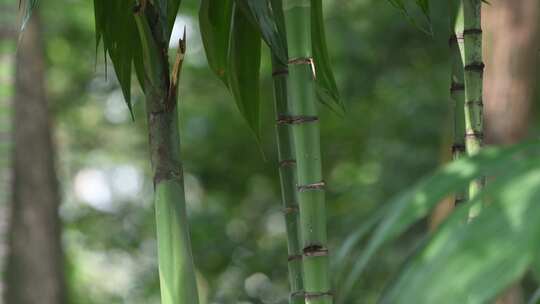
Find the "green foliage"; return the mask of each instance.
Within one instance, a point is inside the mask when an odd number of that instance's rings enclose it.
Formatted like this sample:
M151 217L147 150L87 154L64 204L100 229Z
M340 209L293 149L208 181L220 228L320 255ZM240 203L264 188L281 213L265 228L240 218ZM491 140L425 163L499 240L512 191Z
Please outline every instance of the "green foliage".
M259 67L260 63L254 64L253 57L260 57L260 44L249 42L242 46L242 50L249 57L242 60L249 61L250 67L246 63L242 69L234 68L240 58L235 58L236 62L231 64L234 54L232 50L234 31L239 30L252 32L256 31L269 47L272 53L282 64L286 64L288 60L286 41L286 32L283 20L282 2L277 0L238 0L220 1L202 0L199 12L199 20L202 38L208 62L212 70L230 89L242 114L252 130L257 134L260 122L257 114L246 109L259 109L259 98L246 99L241 96L248 96L255 97L253 89L260 86L253 84L253 80L258 80L258 76L248 81L254 85L245 85L232 89L229 79L247 78L259 73L253 70ZM322 0L313 1L312 20L313 25L312 29L313 53L317 74L316 88L320 101L334 110L342 111L344 107L340 100L336 82L333 74L326 44L322 5ZM239 18L233 12L233 7L242 12L244 18L249 21L242 28L233 25L233 18ZM246 75L229 75L238 72L243 69Z
M274 56L279 59L282 63L286 63L288 61L286 44L285 40L286 38L284 32L279 30L276 20L270 5L269 1L253 0L236 0L236 5L241 8L252 23L256 26L265 42L270 48ZM276 7L271 6L275 11ZM277 12L279 15L279 7Z
M95 29L96 37L96 46L97 48L102 40L105 56L108 54L112 62L126 102L132 114L131 93L132 65L134 66L140 83L142 87L144 82L143 71L142 49L134 17L133 10L135 3L133 0L121 0L117 1L101 0L94 0Z
M312 47L316 71L316 88L319 101L332 109L340 111L344 111L344 105L341 100L333 72L332 64L329 57L327 47L324 21L322 0L312 0L312 18L311 16L312 25L311 29Z
M235 98L238 108L257 138L258 140L260 136L260 83L259 79L261 54L261 38L256 28L251 24L246 15L241 9L235 6L233 25L231 33L228 63L229 68L228 81L229 87Z
M482 196L488 196L493 189L500 190L507 187L511 190L515 180L519 178L518 174L530 173L521 171L515 168L525 168L536 169L539 162L536 158L529 162L526 157L527 153L534 152L538 147L537 141L502 149L491 148L483 150L479 155L471 158L461 159L450 164L431 176L423 180L406 192L399 195L389 203L385 210L385 215L378 225L373 235L367 244L363 253L356 262L346 280L342 294L343 299L345 299L372 257L383 244L396 238L417 221L428 214L437 203L450 194L464 187L472 180L480 176L488 174L497 176L500 181L485 191ZM467 211L461 211L460 215L454 215L457 219L451 220L452 224L448 223L444 231L456 233L452 228L460 227L467 217L461 214ZM476 279L478 274L482 271L493 269L498 263L494 262L475 271L471 266L471 280ZM432 284L440 284L441 289L448 285L448 277L435 281L432 274L425 279L432 280ZM487 293L500 291L497 287L502 288L506 286L493 285L489 291L481 291ZM455 252L456 259L467 257L469 253L465 251L460 255ZM476 249L476 253L487 252L487 247ZM458 303L461 301L447 302L433 301L437 303ZM418 300L410 303L431 303ZM520 197L514 197L513 202L519 201ZM448 292L455 292L455 289L447 288ZM488 237L485 230L481 237ZM441 267L447 263L437 262ZM419 289L411 289L411 293L413 293ZM496 222L502 219L490 219ZM454 237L459 240L459 235ZM507 168L513 168L515 172ZM487 289L483 285L481 289ZM441 242L434 239L435 242ZM520 166L516 165L520 162Z
M199 12L199 17L200 29L204 47L206 52L206 56L210 67L219 78L228 86L227 77L228 79L228 65L229 45L233 12L233 0L214 1L212 0L201 0L201 4Z
M429 241L407 264L398 277L385 294L380 303L394 303L398 302L423 304L432 303L450 304L457 303L486 303L493 299L508 286L522 276L537 254L540 246L540 190L540 159L536 157L529 160L516 161L513 166L507 167L504 174L488 184L477 198L469 203L476 208L485 200L489 200L489 205L485 206L479 216L469 223L465 223L470 206L463 205L442 225Z

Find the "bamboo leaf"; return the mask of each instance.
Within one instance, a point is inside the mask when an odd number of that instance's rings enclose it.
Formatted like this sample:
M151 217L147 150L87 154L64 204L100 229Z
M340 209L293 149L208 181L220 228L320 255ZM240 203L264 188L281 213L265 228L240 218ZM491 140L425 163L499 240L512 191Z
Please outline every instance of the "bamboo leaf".
M316 69L316 85L317 95L320 101L331 108L340 112L344 111L344 105L341 101L328 53L327 46L324 22L322 0L311 0L312 10L312 32L311 30L313 55Z
M109 55L113 64L117 78L120 84L124 97L133 117L131 98L132 65L136 65L136 70L142 71L143 62L142 64L141 46L133 14L133 7L136 3L132 0L120 0L116 1L102 0L94 0L95 23L96 35L96 44L99 45L100 41L103 41L104 52ZM143 82L139 75L140 86L143 87Z
M462 206L445 222L428 243L408 264L397 280L389 289L379 303L438 303L443 304L466 303L485 303L491 300L525 272L540 248L540 206L537 202L540 198L540 181L539 158L523 161L517 166L509 167L510 172L490 183L471 204L480 204L482 199L490 199L490 203L471 223L463 223L470 208L466 205Z
M249 19L258 29L263 39L270 48L274 56L276 56L282 63L286 63L288 61L285 40L286 39L282 32L278 30L278 26L275 19L272 11L270 2L267 0L236 0L237 6L241 8Z
M20 27L20 32L23 32L26 26L26 25L30 18L34 9L38 6L38 0L19 0L19 8L23 13L22 19Z
M242 115L255 135L258 140L260 136L260 86L259 79L261 55L261 37L258 31L249 20L242 10L235 6L234 11L234 17L230 41L230 46L228 58L228 83L237 105Z
M410 189L391 200L385 216L376 229L366 246L364 251L353 267L344 284L342 292L342 301L346 297L373 256L382 245L394 239L401 233L417 221L428 214L433 207L444 198L453 192L463 188L472 180L482 175L494 174L503 172L506 168L515 164L516 158L524 153L538 148L538 142L534 141L502 149L487 148L472 158L466 158L453 162L439 170L434 174L422 180Z
M229 46L232 18L233 0L222 0L218 1L212 0L202 0L199 12L199 20L201 33L207 59L210 67L224 83L228 86L228 65L227 63L229 51Z

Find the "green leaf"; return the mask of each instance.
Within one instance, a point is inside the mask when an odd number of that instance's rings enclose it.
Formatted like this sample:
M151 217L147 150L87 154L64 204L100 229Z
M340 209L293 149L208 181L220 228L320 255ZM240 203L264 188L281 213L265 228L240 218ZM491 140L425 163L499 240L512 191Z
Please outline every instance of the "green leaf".
M256 27L254 27L242 10L235 6L234 11L234 17L230 41L230 46L228 58L228 83L237 105L242 115L255 135L258 140L260 136L260 83L259 79L261 55L261 37Z
M319 101L333 109L339 112L344 111L344 104L341 102L338 89L332 69L332 65L329 58L327 47L323 13L323 9L322 0L311 0L312 10L312 35L312 46L316 72L316 88Z
M228 86L228 65L227 63L229 51L229 45L232 20L233 0L222 0L218 1L212 0L202 0L199 12L199 20L202 39L207 59L210 67L224 83Z
M271 5L269 0L236 0L237 6L241 8L249 19L258 29L262 37L271 50L273 55L283 63L288 62L287 51L285 40L286 40L284 33L278 30L278 26L271 9Z
M117 78L120 84L124 97L133 117L131 99L131 90L132 66L134 63L138 70L142 70L143 62L142 64L141 46L133 14L133 8L136 3L132 0L118 0L114 1L106 0L94 0L95 23L96 35L96 44L99 45L100 41L103 41L104 52L109 55L113 64ZM141 86L144 82L140 78Z
M384 304L397 303L438 304L471 303L485 303L491 300L508 286L523 275L540 247L540 183L539 158L526 161L521 161L506 169L505 175L490 182L481 194L471 204L480 204L482 200L489 200L489 204L485 206L479 216L469 223L464 223L470 206L463 205L442 225L428 243L408 264L380 302Z
M536 149L539 145L538 140L506 148L486 148L476 156L471 158L466 158L453 162L439 170L434 174L422 180L409 190L399 195L390 201L384 218L379 224L366 246L364 251L355 264L345 282L341 294L344 300L352 288L373 256L382 245L394 239L401 233L417 221L428 214L433 207L443 199L454 192L465 187L472 180L480 176L499 173L515 163L517 157L526 152Z
M26 25L30 18L34 9L36 8L38 4L38 0L19 0L19 9L23 11L23 15L20 27L20 32L23 32L26 26Z

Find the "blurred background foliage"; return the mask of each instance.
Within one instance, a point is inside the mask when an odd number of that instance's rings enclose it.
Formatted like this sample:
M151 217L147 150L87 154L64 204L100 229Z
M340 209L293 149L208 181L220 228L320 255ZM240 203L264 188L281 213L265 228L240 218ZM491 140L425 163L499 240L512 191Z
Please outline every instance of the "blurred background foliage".
M71 303L159 303L154 220L151 196L152 191L142 95L138 87L133 87L135 120L132 121L110 64L95 47L92 0L49 0L41 9L46 50L48 95L54 118L57 166L62 192L63 241L67 257L67 273ZM374 0L325 1L328 44L342 98L346 106L345 116L339 116L326 109L321 116L324 174L328 184L330 250L336 250L347 236L370 217L386 201L450 158L451 132L451 108L448 97L449 71L447 2L432 2L432 37L412 25L386 1ZM261 150L240 116L232 98L218 78L213 75L206 63L197 24L198 1L184 1L175 26L176 36L187 25L188 51L180 86L181 131L188 208L194 252L203 303L286 303L288 293L284 225L281 213L273 120L270 60L267 49L263 66L263 121ZM362 296L362 303L373 303L389 279L427 231L427 221L415 227L376 257L356 286L351 299ZM1 237L5 235L6 204L8 200L10 98L13 94L13 66L16 38L5 36L0 41L0 95ZM14 0L0 0L0 27L6 32L15 28L17 7ZM357 251L338 263L350 263L356 255ZM533 124L528 133L538 135L538 124Z

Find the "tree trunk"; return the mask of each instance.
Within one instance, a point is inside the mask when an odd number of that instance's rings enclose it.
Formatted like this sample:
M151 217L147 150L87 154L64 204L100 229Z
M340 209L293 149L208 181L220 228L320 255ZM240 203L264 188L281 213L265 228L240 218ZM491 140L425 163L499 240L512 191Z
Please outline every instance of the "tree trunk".
M526 136L530 119L531 106L536 96L536 87L538 79L538 50L540 46L540 24L538 20L540 16L540 2L536 0L528 0L512 1L494 0L483 8L485 33L484 37L485 45L486 71L484 87L484 94L486 101L486 144L503 145L512 144L518 142ZM520 286L515 284L497 300L496 304L514 304L523 303L523 295Z
M9 249L6 273L6 303L21 304L65 304L65 284L63 270L63 255L61 241L61 224L58 211L60 202L57 178L55 174L54 157L50 116L46 97L44 51L39 15L36 11L29 22L18 48L16 63L16 91L13 105L14 109L13 130L14 137L13 160L12 204L9 231Z
M538 73L540 38L539 32L540 2L536 0L529 0L511 1L495 0L483 8L486 15L486 61L487 65L485 84L486 110L486 141L490 144L510 144L515 143L522 139L527 133L531 106L535 94Z

